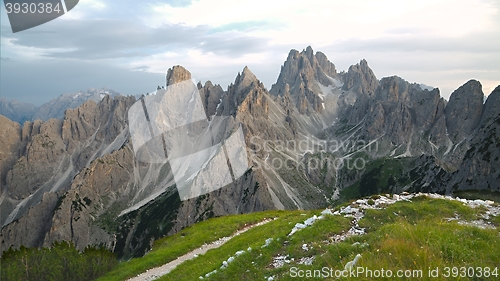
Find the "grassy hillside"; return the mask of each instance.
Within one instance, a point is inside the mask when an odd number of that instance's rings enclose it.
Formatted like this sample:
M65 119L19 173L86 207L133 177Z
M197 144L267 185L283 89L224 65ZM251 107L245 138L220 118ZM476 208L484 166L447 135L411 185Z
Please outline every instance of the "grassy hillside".
M377 279L392 280L399 275L410 275L421 280L443 280L452 279L473 280L498 280L500 263L500 235L499 231L500 217L494 215L499 209L498 205L483 201L463 201L409 195L393 198L378 196L355 201L331 211L277 211L216 218L194 225L173 236L156 241L152 251L143 257L121 263L100 280L125 280L149 269L164 264L204 244L232 234L237 230L268 218L277 218L268 223L254 228L233 238L223 245L191 260L186 261L158 280L305 280L311 274L313 280L335 280L335 275L348 274L347 280L371 280L375 276L386 276ZM344 270L356 260L351 270Z

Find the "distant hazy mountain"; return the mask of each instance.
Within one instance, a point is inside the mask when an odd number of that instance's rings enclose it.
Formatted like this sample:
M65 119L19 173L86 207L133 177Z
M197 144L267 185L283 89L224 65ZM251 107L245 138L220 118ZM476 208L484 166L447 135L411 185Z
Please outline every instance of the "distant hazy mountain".
M106 95L115 96L120 95L120 94L108 88L96 89L91 88L86 91L82 91L75 93L70 93L64 94L47 102L38 107L32 104L19 102L15 100L11 101L7 101L5 98L0 99L0 114L6 116L11 120L22 124L26 121L33 121L38 119L44 121L45 121L51 118L55 118L62 119L64 116L65 109L76 108L88 100L92 100L98 102Z
M90 88L85 92L81 91L76 93L64 94L48 102L43 104L37 109L32 118L32 120L40 119L41 120L47 120L51 118L56 118L61 119L64 117L64 113L66 109L75 108L87 101L90 100L97 102L101 101L105 95L109 95L113 97L121 94L107 88L97 89Z
M19 102L15 100L11 101L8 101L4 98L0 98L0 114L8 118L13 121L17 122L21 124L28 120L31 120L32 117L37 108L36 106L28 103Z

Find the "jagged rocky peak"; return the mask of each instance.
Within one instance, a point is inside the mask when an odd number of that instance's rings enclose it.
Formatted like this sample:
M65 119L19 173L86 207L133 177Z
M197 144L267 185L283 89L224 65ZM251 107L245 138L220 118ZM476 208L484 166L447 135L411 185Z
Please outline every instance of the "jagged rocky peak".
M317 94L328 94L322 92L322 87L341 85L341 78L337 73L334 64L330 62L324 54L319 52L315 54L312 48L309 46L300 53L296 50L291 50L286 60L281 68L281 71L277 81L271 88L270 93L273 95L282 97L289 94L293 103L301 114L317 112L321 112L323 108L322 105L323 99Z
M484 110L481 119L481 127L485 127L499 117L500 113L500 86L499 84L492 92L488 97L484 105Z
M224 93L224 91L220 85L213 85L211 81L206 81L204 86L202 86L201 82L198 83L198 87L203 104L208 118L216 114L216 111L221 102L222 97Z
M379 100L393 102L400 102L409 105L413 107L415 102L421 105L426 102L431 101L437 102L440 98L440 94L439 89L435 88L429 91L428 89L423 89L419 84L415 83L411 83L397 76L393 76L389 77L385 77L380 80L379 85L375 92L375 98Z
M376 91L376 96L379 100L383 101L394 102L402 102L407 103L409 96L408 92L409 84L408 82L397 76L390 77L385 77L381 79L380 84Z
M240 91L250 86L251 86L251 84L255 82L259 83L259 81L256 77L250 70L247 66L245 66L241 74L239 72L236 78L234 83L235 89L236 92Z
M222 96L222 101L220 110L224 111L223 115L231 115L235 114L237 110L243 110L239 107L243 107L242 103L246 100L245 105L246 106L254 107L259 105L257 104L252 104L251 99L255 102L264 100L267 98L262 97L262 93L268 93L264 86L256 77L250 70L246 65L242 72L237 75L235 79L234 83L228 86L227 94Z
M179 65L175 65L177 66L174 66L170 69L168 69L166 79L166 84L167 86L187 80L191 80L191 73L183 67Z
M378 85L378 81L374 73L368 65L367 61L363 58L358 64L350 66L348 71L343 77L344 82L343 86L343 90L346 91L352 90L358 93L366 95L370 95L374 92Z
M334 79L338 78L335 66L323 53L319 52L315 54L312 48L309 45L306 49L299 53L297 50L292 49L282 67L277 83L273 85L270 92L275 95L285 95L284 88L287 83L292 89L299 88L301 84L309 88L315 86L312 82L315 80L325 86L334 85L335 83Z
M472 187L475 189L487 189L500 191L500 186L497 181L500 177L500 148L500 137L498 133L500 130L500 86L497 86L489 96L484 105L484 109L480 123L470 142L470 148L463 158L463 161L460 167L452 176L451 181L448 182L448 190L458 189L463 191ZM473 88L478 86L474 81L471 86Z
M482 90L482 86L478 80L470 80L452 93L445 109L446 125L450 139L455 143L457 143L469 137L479 124L483 109L484 94Z
M316 51L315 57L319 65L325 73L331 77L335 77L338 75L335 65L331 62L329 61L325 54L319 51L317 53Z
M445 102L440 96L439 89L436 88L430 91L428 89L424 89L418 84L409 82L397 76L393 76L391 77L386 77L381 79L378 87L375 92L374 99L385 104L385 108L389 108L389 105L398 107L396 109L392 109L391 111L401 109L403 105L409 108L413 113L411 114L415 126L414 130L427 131L434 122L443 115L444 111Z

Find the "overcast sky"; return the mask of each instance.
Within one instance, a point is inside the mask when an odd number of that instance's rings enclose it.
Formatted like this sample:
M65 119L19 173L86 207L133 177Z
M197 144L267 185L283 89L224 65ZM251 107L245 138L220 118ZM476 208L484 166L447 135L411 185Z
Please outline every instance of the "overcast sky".
M280 69L290 49L302 50L310 44L315 51L322 51L341 71L365 58L378 78L397 75L407 80L440 88L442 97L448 98L452 91L470 79L477 79L482 83L485 94L489 94L500 82L500 1L484 0L432 0L410 1L392 0L362 1L306 0L299 1L258 0L246 1L224 0L181 0L157 1L106 0L80 0L79 4L67 14L50 22L28 30L12 33L4 6L1 12L1 72L0 97L33 103L38 105L60 95L90 88L108 87L124 94L140 94L153 91L159 85L164 85L165 71L174 65L184 65L198 81L210 80L226 89L240 71L247 65L269 90L278 77Z

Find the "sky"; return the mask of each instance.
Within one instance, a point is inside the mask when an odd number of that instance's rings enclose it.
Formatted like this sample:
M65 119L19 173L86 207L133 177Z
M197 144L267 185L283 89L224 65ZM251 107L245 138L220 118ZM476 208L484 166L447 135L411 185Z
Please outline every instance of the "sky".
M76 7L64 15L45 24L13 34L3 4L0 15L1 30L0 97L39 105L64 93L72 93L91 88L107 87L126 95L136 95L154 91L158 85L164 85L166 70L180 64L190 71L195 79L203 83L209 80L225 89L246 66L270 89L277 79L281 66L291 49L302 50L310 45L314 51L321 51L335 64L338 71L347 70L350 66L365 58L378 78L397 75L410 82L421 83L439 88L443 97L447 99L453 91L471 79L479 80L487 96L500 82L500 0L429 0L413 1L391 0L363 1L310 0L306 1L255 0L249 1L203 0L134 1L130 0L80 0Z

